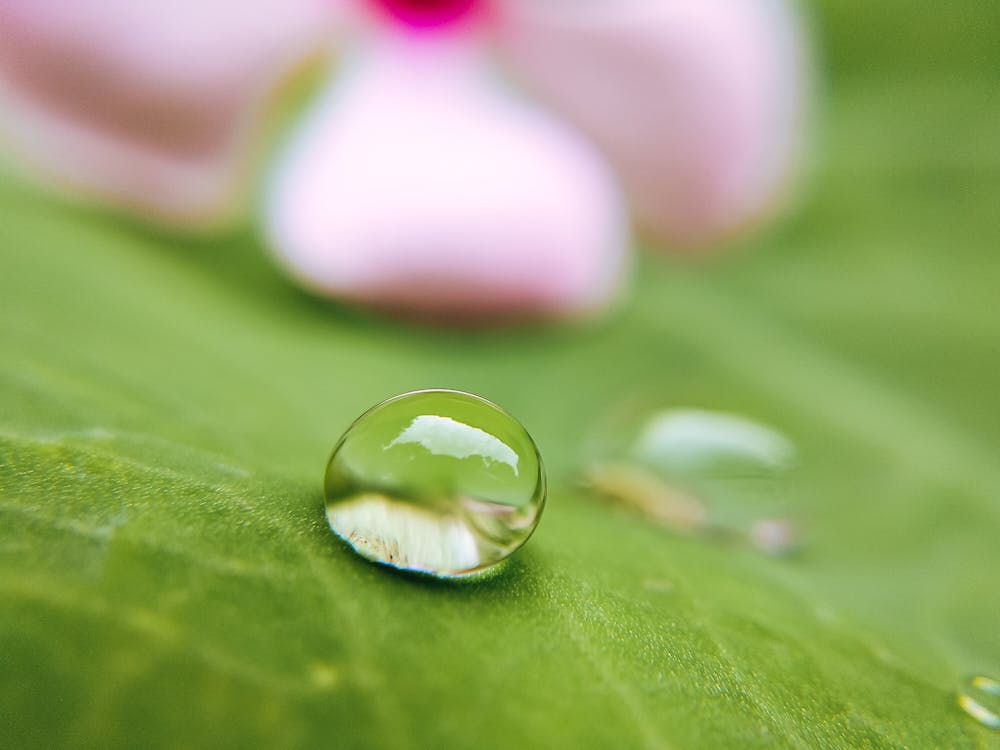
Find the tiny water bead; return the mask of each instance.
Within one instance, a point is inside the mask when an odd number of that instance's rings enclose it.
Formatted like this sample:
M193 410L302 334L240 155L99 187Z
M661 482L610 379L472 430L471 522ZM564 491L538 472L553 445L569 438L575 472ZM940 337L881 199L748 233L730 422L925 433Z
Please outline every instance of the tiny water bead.
M527 541L539 522L545 499L545 472L535 444L521 424L497 405L472 394L451 390L427 390L404 394L380 403L358 418L335 446L325 474L326 515L331 529L364 558L393 567L445 577L460 576L482 571L502 561Z
M654 408L641 403L617 414L613 422L606 423L591 451L592 456L582 479L583 486L599 497L636 512L671 531L745 543L768 555L785 555L800 549L799 525L788 517L790 472L797 463L795 444L778 430L739 414L688 407Z
M977 675L969 678L965 681L959 691L957 698L958 705L970 716L981 724L990 728L1000 730L1000 681L981 675Z

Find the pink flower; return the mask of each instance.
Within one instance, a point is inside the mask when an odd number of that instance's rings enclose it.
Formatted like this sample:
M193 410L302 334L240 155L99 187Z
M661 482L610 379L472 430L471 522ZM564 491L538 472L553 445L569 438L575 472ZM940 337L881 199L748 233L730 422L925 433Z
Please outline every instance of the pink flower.
M785 0L615 0L578 3L513 0L507 3L497 30L504 57L530 88L593 139L615 166L640 227L658 241L673 248L697 246L718 241L767 214L790 175L803 113L806 57L800 24Z
M382 29L329 85L298 132L273 184L266 213L269 237L280 258L305 285L331 295L390 309L441 318L515 316L525 314L569 314L602 306L615 289L627 256L627 224L616 184L607 163L584 137L537 107L501 92L483 58L481 44L463 34L428 37Z
M237 182L261 105L282 74L325 35L341 41L342 55L278 161L261 214L266 235L278 258L304 285L323 294L416 315L454 319L567 315L600 308L613 298L628 265L631 224L661 247L684 248L715 244L770 213L792 166L804 96L801 33L786 0L329 0L325 11L310 0L269 0L249 6L226 0L166 4L95 0L84 10L67 0L0 0L0 90L13 102L23 151L40 153L50 168L102 198L152 215L178 219L213 215Z
M247 173L260 113L282 75L329 38L331 13L326 0L170 0L0 0L0 136L18 159L46 181L77 194L175 225L214 225L233 210Z

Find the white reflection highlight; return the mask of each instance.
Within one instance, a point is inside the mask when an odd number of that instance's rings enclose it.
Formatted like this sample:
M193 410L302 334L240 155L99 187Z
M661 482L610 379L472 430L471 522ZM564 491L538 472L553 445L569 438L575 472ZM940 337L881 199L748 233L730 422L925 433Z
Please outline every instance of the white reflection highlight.
M400 444L415 444L420 445L433 455L440 455L463 459L473 456L478 456L488 463L495 462L508 465L518 477L518 456L511 448L494 436L482 430L446 417L434 415L421 415L414 418L408 427L384 447L387 449Z

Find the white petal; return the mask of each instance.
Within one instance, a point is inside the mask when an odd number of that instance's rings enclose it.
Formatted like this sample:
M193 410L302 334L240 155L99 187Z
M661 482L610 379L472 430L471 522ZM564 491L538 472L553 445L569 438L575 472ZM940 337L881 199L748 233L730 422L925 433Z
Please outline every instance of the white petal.
M539 112L501 92L486 76L472 47L451 39L402 37L387 37L341 82L333 82L294 141L275 179L267 211L269 235L276 252L305 285L331 295L421 315L467 317L573 313L604 304L618 285L628 240L619 197L607 166L587 142Z

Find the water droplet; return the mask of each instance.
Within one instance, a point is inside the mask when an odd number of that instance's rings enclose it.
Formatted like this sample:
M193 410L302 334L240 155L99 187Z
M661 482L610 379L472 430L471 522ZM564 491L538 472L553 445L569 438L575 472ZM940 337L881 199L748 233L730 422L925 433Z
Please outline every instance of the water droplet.
M708 522L711 527L742 531L753 545L766 552L787 551L794 546L790 534L778 541L775 532L793 532L791 522L783 521L778 525L760 524L762 519L785 519L789 505L789 480L796 458L795 445L784 435L775 429L737 414L690 408L674 408L654 412L639 425L628 451L631 460L655 473L671 485L686 491L705 505Z
M957 700L958 705L969 715L979 723L990 728L1000 730L1000 681L984 676L979 675L968 678L963 684L958 693Z
M332 452L325 476L326 512L331 529L363 557L385 565L447 577L479 572L502 561L526 541L539 522L545 499L544 470L534 442L522 426L501 408L473 394L447 390L428 390L404 394L378 404L355 421Z
M620 412L607 422L591 450L592 458L583 475L583 485L600 496L675 531L703 536L721 541L747 543L768 555L784 555L797 551L801 545L799 524L789 517L789 479L797 458L795 444L779 431L744 416L720 411L680 407L651 409L648 403Z

